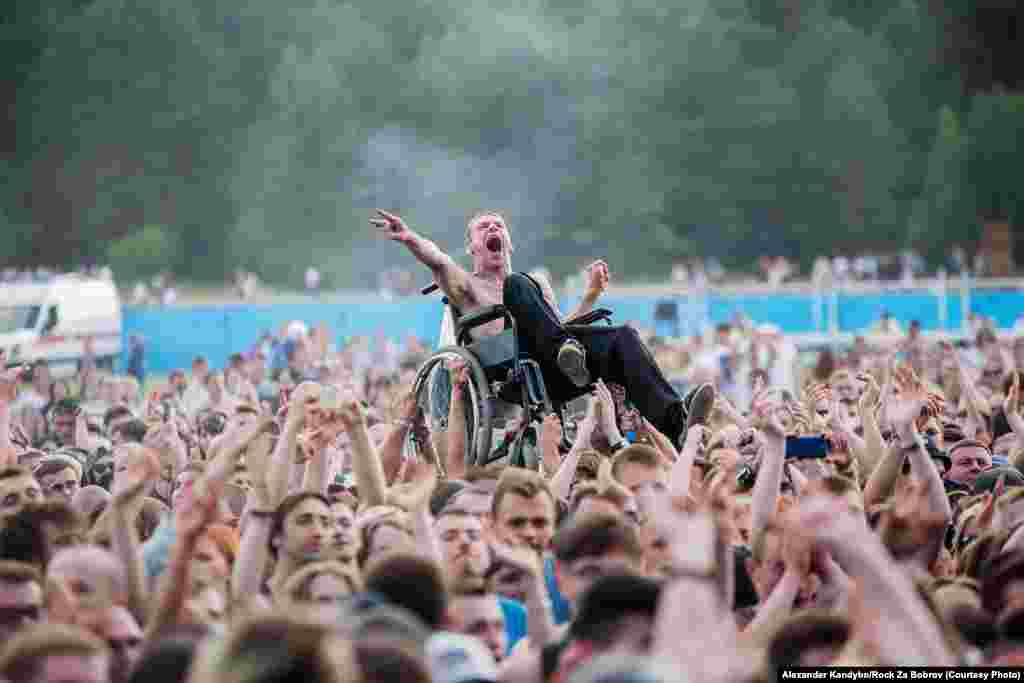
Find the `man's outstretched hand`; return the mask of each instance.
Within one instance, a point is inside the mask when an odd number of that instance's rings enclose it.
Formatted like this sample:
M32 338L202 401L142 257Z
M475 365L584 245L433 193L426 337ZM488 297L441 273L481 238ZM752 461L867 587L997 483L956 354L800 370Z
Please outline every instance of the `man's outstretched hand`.
M379 229L381 233L389 239L399 242L406 242L412 237L413 233L399 216L377 209L376 212L380 217L370 218L370 223Z

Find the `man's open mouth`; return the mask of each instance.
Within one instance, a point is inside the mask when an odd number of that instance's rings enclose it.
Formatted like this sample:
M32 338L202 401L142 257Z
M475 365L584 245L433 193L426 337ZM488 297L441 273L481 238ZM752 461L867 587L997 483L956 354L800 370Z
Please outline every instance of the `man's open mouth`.
M503 242L500 236L496 235L493 235L486 240L485 245L488 250L493 253L500 253L503 248Z

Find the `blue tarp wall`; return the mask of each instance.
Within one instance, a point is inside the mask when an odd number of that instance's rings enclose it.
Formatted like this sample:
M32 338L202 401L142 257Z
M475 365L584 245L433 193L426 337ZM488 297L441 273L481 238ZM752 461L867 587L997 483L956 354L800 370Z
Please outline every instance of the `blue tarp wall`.
M164 374L175 368L187 368L195 355L203 354L216 366L223 366L230 353L251 348L265 329L277 332L284 323L300 319L311 325L325 322L340 343L357 335L373 335L380 331L397 340L412 334L433 344L437 339L443 307L438 298L416 298L388 301L368 297L345 302L164 308L124 307L124 335L141 334L146 341L147 372ZM606 296L600 304L614 310L616 322L634 321L665 334L692 332L700 324L726 322L741 312L757 323L773 323L789 334L824 333L828 302L798 293L728 295L712 293L702 299L660 297ZM836 303L839 332L857 333L872 325L886 309L904 325L912 319L920 320L925 331L940 329L939 298L924 290L896 292L841 293ZM989 289L970 292L970 311L993 318L1000 327L1011 327L1024 309L1024 291ZM962 323L962 305L958 291L951 291L946 300L945 330L959 330ZM677 304L679 324L655 321L654 311L656 303L671 300ZM563 310L571 310L572 302L562 301Z

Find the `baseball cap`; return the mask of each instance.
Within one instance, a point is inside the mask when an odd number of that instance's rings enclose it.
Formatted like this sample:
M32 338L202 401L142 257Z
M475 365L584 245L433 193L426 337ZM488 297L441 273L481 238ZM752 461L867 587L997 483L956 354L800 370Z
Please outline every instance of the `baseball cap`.
M433 635L426 643L426 655L433 683L495 683L498 679L498 670L492 654L481 640L474 637L451 632L440 632Z

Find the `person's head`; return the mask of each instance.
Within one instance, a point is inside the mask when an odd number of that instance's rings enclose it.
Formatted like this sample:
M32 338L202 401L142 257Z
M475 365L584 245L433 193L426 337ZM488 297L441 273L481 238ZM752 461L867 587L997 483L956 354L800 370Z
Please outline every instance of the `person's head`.
M485 541L483 524L479 518L461 510L442 511L435 523L435 532L441 541L447 576L452 577L459 577L466 574L474 576L483 576L488 567L489 555Z
M45 557L47 561L62 549L74 547L84 542L85 523L81 516L65 501L50 500L28 505L22 508L14 518L37 530L45 546Z
M182 494L192 488L201 478L205 470L205 466L201 463L189 462L175 478L172 486L171 501L171 507L175 508Z
M186 683L198 648L203 639L209 635L209 629L200 625L188 624L170 628L161 631L148 641L140 656L139 662L129 679L129 683Z
M301 492L286 497L276 508L271 524L270 543L271 554L279 560L285 559L295 565L300 565L315 561L321 560L334 525L329 500L319 493Z
M513 249L511 238L506 220L499 213L488 211L475 214L468 222L466 232L466 251L473 258L474 266L476 270L505 268L508 263Z
M773 680L782 669L794 667L814 667L829 666L840 653L851 636L852 628L850 621L845 617L829 612L817 610L808 610L785 619L774 631L770 637L767 649L767 664Z
M561 673L566 676L597 654L604 654L645 656L650 654L653 638L654 625L660 594L660 583L628 572L600 577L580 597L578 609L568 632L572 641L561 661Z
M292 605L306 610L316 617L322 618L325 623L338 621L341 606L362 589L362 584L357 572L351 567L335 562L328 561L312 563L295 572L283 585L283 597Z
M355 510L350 496L344 497L332 497L330 506L333 522L333 528L324 558L346 564L351 563L355 558L358 552L358 537L355 531Z
M192 556L193 575L215 582L227 581L238 552L239 540L236 530L224 524L212 524L199 538Z
M360 567L365 567L368 561L385 555L395 550L411 548L413 543L413 532L403 511L397 508L386 508L379 511L371 509L367 510L374 515L368 519L357 519L358 539L357 561Z
M109 435L113 443L118 443L114 436L120 426L136 418L130 408L124 405L117 405L108 409L105 414L103 419L104 429L107 435ZM118 438L122 438L119 434Z
M206 358L202 356L198 356L193 359L191 366L191 370L193 377L196 381L203 381L208 373L209 371L209 364Z
M946 475L946 479L965 486L973 488L975 481L980 473L991 467L991 452L983 443L971 440L965 440L953 445L948 452L952 464Z
M157 453L148 447L138 443L124 443L116 447L113 454L115 467L111 493L115 495L129 486L134 478L144 471L163 471ZM152 494L157 482L149 479L144 486L143 493L148 496Z
M570 500L569 509L570 517L581 516L596 513L619 516L623 514L629 502L624 492L617 487L601 488L593 481L574 487Z
M14 636L0 657L0 676L8 683L108 683L110 679L110 654L103 642L84 629L61 624L39 624L30 627Z
M829 475L823 478L809 481L805 493L807 495L826 495L843 499L852 513L859 518L864 518L864 503L861 491L854 481L841 475Z
M143 640L143 633L137 620L124 606L112 605L103 608L87 611L79 621L78 625L82 626L107 645L111 656L111 683L125 683L128 677L139 661Z
M127 578L125 569L119 559L109 551L94 546L81 545L59 550L50 561L47 567L46 576L48 582L56 582L65 586L77 604L86 605L122 603L127 595Z
M497 663L505 658L508 648L508 638L504 614L496 593L481 588L463 587L456 583L452 590L448 615L449 619L449 630L477 638L486 645Z
M43 360L37 360L32 365L32 384L35 390L44 396L48 395L49 387L52 380L52 375L49 367L47 361Z
M51 427L54 435L60 444L70 444L74 441L75 422L80 408L77 400L69 398L64 398L53 405L51 409Z
M783 528L772 521L753 540L750 557L746 559L747 572L760 599L764 600L773 592L786 570L783 548L786 541ZM802 578L800 587L794 604L801 608L810 606L816 599L817 589L820 579L812 572Z
M448 590L440 567L430 560L411 553L395 552L370 562L364 573L365 590L381 595L391 604L407 609L421 619L428 628L436 630L443 627L448 603Z
M78 491L82 476L82 468L78 461L70 457L61 455L54 455L43 459L34 470L34 476L39 483L46 499L57 499L70 502Z
M661 459L657 451L649 446L638 444L633 444L619 451L612 460L612 475L615 480L634 493L647 486L653 486L657 488L663 488L667 481L667 473L661 465Z
M185 372L181 369L173 369L168 377L168 382L172 389L173 393L180 395L184 392L187 387L187 380Z
M490 515L492 507L493 490L479 485L468 485L453 494L445 507L449 509L464 511L477 517L482 521L486 521Z
M24 563L12 561L0 561L0 650L14 634L29 625L39 622L44 618L43 583L42 574L34 567Z
M132 418L121 421L112 427L110 433L111 443L116 446L127 444L141 444L143 441L148 430L146 424L143 420L132 417Z
M360 680L344 675L336 663L329 630L322 625L296 616L281 614L274 614L249 618L233 624L224 638L208 642L199 649L189 680L193 683L268 683L272 681L303 681L307 683L344 683L349 680Z
M625 522L621 517L595 514L577 518L559 531L553 544L554 553L557 560L557 579L560 590L570 604L574 604L583 593L600 577L612 574L631 573L641 573L643 565L643 550L635 528Z
M524 469L509 467L502 474L492 498L491 517L491 529L498 541L512 545L527 545L540 552L547 550L554 532L556 517L556 502L544 479L539 474Z
M20 466L8 466L0 470L0 518L15 515L26 503L35 503L41 501L43 497L43 493L39 484L28 469Z

